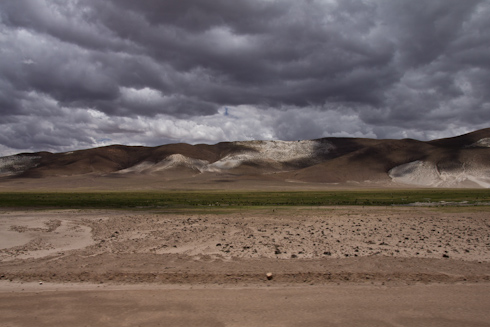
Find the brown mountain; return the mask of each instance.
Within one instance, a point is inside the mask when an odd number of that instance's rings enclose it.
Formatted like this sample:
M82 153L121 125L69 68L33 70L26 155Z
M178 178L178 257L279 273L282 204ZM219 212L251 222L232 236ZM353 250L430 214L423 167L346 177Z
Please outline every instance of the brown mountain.
M327 138L299 141L251 141L227 142L210 145L171 144L153 147L115 145L63 153L40 152L36 153L26 153L0 158L0 186L15 183L28 183L33 179L44 181L62 180L69 183L86 185L87 179L106 186L111 180L122 185L126 181L138 181L148 187L207 185L221 188L226 183L249 181L247 185L283 184L300 183L311 185L346 185L448 187L490 187L490 128L455 137L424 142L411 139L388 140L352 138Z

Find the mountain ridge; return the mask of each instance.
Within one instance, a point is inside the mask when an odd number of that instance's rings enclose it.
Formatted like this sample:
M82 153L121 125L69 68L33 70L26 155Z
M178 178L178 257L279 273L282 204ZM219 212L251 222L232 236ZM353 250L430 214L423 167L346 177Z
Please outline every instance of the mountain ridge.
M221 142L213 145L203 144L192 145L184 143L167 144L153 147L116 145L59 153L42 152L24 153L0 158L0 183L9 180L24 180L60 177L135 178L146 176L165 182L180 181L190 184L194 180L200 181L254 179L272 180L280 182L293 182L327 184L355 183L428 187L490 187L490 127L454 137L425 141L405 139L336 138L332 137L310 140L288 141L247 141Z

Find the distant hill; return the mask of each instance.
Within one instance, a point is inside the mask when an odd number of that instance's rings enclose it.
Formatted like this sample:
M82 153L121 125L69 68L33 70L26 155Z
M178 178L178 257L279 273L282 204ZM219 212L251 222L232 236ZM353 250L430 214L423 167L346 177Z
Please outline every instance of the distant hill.
M63 153L40 152L36 153L24 153L0 158L0 183L15 180L62 178L68 179L76 177L119 179L143 179L163 182L180 181L187 184L231 182L241 180L256 180L286 183L341 184L348 183L426 187L490 187L490 127L460 136L423 142L412 139L401 139L325 138L313 140L293 141L247 141L227 142L210 145L171 144L153 147L115 145Z

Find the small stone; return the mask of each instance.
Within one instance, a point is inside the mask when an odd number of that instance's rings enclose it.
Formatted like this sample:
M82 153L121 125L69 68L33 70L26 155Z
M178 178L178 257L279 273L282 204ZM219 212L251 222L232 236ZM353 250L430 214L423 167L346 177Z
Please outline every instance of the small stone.
M273 278L273 274L270 272L269 271L266 275L267 279L270 280Z
M41 281L40 280L39 285L43 285L43 282Z

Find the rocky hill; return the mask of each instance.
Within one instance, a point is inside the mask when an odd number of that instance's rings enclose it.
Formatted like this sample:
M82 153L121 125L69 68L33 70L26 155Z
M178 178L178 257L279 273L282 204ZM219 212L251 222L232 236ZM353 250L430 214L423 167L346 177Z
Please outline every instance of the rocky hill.
M390 139L334 138L297 141L247 141L227 142L210 145L171 144L153 147L115 145L63 153L40 152L36 153L25 153L0 158L0 183L7 181L61 177L120 178L149 178L161 181L185 181L189 183L206 180L211 181L230 181L247 179L268 180L279 182L326 183L332 184L353 183L431 187L490 187L490 128L455 137L424 142L411 139L394 140Z

